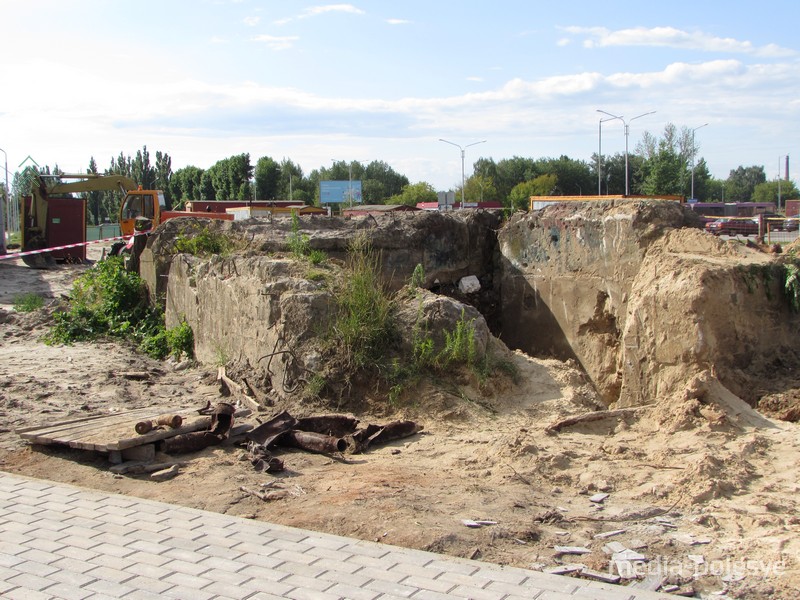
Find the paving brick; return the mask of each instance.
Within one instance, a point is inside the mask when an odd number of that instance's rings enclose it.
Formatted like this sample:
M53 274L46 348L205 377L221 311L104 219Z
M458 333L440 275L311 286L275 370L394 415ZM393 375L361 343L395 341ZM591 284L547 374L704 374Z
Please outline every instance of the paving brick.
M155 593L145 590L135 590L130 593L123 596L123 600L162 600L164 596L164 593ZM97 600L94 595L87 600ZM98 600L100 597L98 595Z
M343 573L337 570L327 570L314 577L334 583L344 583L350 586L357 587L363 587L371 581L371 578L365 576L360 574L351 574Z
M268 568L275 569L286 561L274 557L256 554L254 553L247 553L242 555L236 560L248 567L250 566L262 568Z
M332 558L321 558L310 564L310 566L321 569L325 569L334 571L338 573L343 577L346 576L348 577L352 574L363 569L359 564L344 562L340 559Z
M59 570L49 575L48 579L78 587L84 586L94 581L96 578L78 571L65 569L59 569Z
M425 577L412 575L401 581L403 584L420 588L422 590L427 590L442 593L446 593L451 589L455 587L452 583L446 581L442 581Z
M129 548L115 544L105 543L101 543L91 548L94 551L106 556L113 556L119 558L124 558L129 556L135 552L135 549Z
M345 561L365 567L369 567L378 569L387 570L394 568L398 563L399 565L398 558L391 554L380 558L360 555L350 556ZM346 556L344 552L341 555Z
M290 585L307 590L326 591L334 585L332 582L302 575L291 575L281 582L287 585Z
M205 577L204 577L182 573L173 572L163 578L163 581L169 582L177 586L194 590L199 590L206 587L214 581Z
M458 585L450 590L448 594L455 597L463 598L467 598L471 600L500 600L504 598L505 594L494 591L467 585Z
M146 552L135 552L125 559L128 564L145 564L149 565L160 566L169 562L170 558L162 555L145 553Z
M408 575L402 572L383 569L370 567L365 567L356 572L371 579L393 583L397 583L406 578Z
M408 598L412 596L418 589L414 587L392 582L373 579L363 587L381 593L381 598L385 595L389 595L397 597Z
M57 598L64 600L85 600L93 594L92 591L65 583L58 583L46 589L46 593L51 594Z
M133 575L120 569L113 568L108 566L98 566L93 569L85 573L88 574L100 580L111 582L120 583L125 582L133 577Z
M451 597L449 595L424 589L420 589L411 597L415 600L451 600Z
M299 552L295 552L290 550L281 550L270 555L273 558L289 562L308 565L317 560L317 557L309 554L303 554Z
M253 565L246 565L239 573L243 575L246 575L258 580L269 581L280 581L287 578L289 574L285 572L278 571L272 568Z
M53 584L53 581L42 576L26 572L18 572L18 574L10 577L6 577L5 581L10 584L16 586L32 591L41 591Z
M284 595L286 597L295 600L341 600L338 595L320 591L300 588L296 588Z
M20 563L13 568L16 570L25 573L29 573L45 577L58 570L57 568L46 564L27 560L21 563Z
M336 584L326 591L337 595L341 598L346 598L349 600L375 600L380 594L373 590L355 587L345 584Z
M3 596L4 600L52 600L52 595L42 592L21 587L19 587L8 591Z
M141 590L156 594L160 594L165 592L173 587L173 584L150 576L149 574L143 573L138 575L126 582L127 585L137 590Z

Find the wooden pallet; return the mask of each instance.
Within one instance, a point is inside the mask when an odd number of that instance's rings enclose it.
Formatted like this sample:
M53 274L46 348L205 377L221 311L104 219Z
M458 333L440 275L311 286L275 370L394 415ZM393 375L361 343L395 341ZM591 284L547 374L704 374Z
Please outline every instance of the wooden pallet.
M64 445L73 448L103 452L119 451L151 443L181 434L209 428L211 417L197 415L197 409L166 409L162 407L150 407L108 415L94 416L14 430L20 437L34 444L51 445ZM182 427L174 429L169 428L154 430L142 435L137 434L134 429L137 422L155 418L166 413L180 415L183 419Z

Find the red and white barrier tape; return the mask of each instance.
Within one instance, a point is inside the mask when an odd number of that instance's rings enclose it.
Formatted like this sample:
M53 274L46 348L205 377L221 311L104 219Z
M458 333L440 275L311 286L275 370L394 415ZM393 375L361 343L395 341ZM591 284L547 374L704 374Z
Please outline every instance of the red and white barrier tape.
M60 250L72 248L117 240L132 240L134 236L127 237L125 236L116 236L113 237L85 242L57 246L43 249L21 252L12 252L4 255L0 255L0 260L10 259ZM133 235L143 235L145 232L140 233L138 232Z

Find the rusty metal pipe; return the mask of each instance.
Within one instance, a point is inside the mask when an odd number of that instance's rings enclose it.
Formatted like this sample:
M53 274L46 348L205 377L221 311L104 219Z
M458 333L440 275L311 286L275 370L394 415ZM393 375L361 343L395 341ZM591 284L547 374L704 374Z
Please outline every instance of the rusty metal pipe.
M145 434L154 429L161 427L169 427L173 429L179 428L182 424L183 420L181 416L176 414L167 414L158 416L154 419L138 422L135 426L135 431L140 434Z
M348 445L346 440L342 438L338 438L318 433L293 430L287 432L280 437L280 444L298 448L313 452L325 454L340 453L346 450Z

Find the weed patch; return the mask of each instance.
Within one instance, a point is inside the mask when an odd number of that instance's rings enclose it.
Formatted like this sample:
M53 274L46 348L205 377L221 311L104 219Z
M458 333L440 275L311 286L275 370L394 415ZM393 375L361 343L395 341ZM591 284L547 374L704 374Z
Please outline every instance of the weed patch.
M32 292L14 296L13 301L13 306L16 311L22 313L26 313L36 311L44 306L44 298Z
M124 268L122 257L111 257L98 263L75 281L66 310L54 313L55 323L43 340L49 344L69 344L79 341L89 341L104 336L129 340L135 343L140 350L157 359L162 359L171 354L177 357L193 355L193 338L190 327L184 323L169 330L165 330L163 313L160 308L149 304L144 283L138 274L129 272Z

